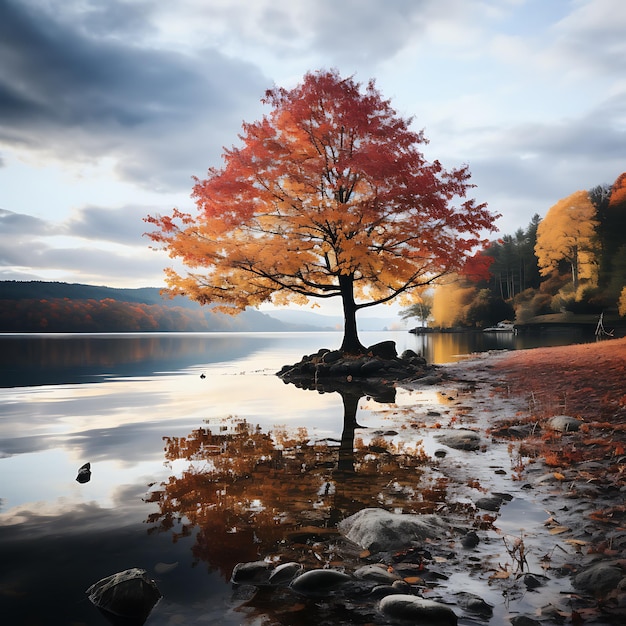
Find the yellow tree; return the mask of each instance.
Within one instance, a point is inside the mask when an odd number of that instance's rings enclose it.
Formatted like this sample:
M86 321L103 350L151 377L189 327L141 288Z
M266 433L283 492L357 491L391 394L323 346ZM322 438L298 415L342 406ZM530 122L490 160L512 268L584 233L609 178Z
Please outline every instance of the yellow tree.
M340 298L344 314L343 352L360 353L364 349L357 336L356 311L388 301L452 272L462 272L485 231L493 231L495 218L485 206L465 197L472 186L467 165L447 172L438 161L427 162L419 147L427 142L422 132L410 131L411 120L400 117L370 81L364 89L351 78L343 78L334 70L306 74L302 83L290 91L278 87L267 92L263 102L273 108L260 122L243 124L242 147L226 150L222 169L210 168L206 180L196 180L193 193L199 213L195 216L175 210L171 215L146 218L158 229L149 236L192 270L185 275L166 269L170 292L215 305L217 310L236 312L265 302L305 304L309 298Z
M550 208L543 220L539 224L537 230L537 240L535 248L541 275L546 276L557 270L561 262L566 262L570 268L574 293L578 290L580 279L593 277L596 264L596 235L598 223L596 217L596 209L590 199L587 191L578 191L561 200Z

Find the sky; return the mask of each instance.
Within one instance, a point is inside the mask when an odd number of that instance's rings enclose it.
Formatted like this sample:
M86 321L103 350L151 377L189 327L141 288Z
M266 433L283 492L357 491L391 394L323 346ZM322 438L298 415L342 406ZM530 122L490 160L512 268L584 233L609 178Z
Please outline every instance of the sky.
M179 0L0 0L0 280L50 280L119 287L164 287L163 269L172 263L165 252L151 249L144 216L169 213L174 207L194 213L193 177L205 178L209 167L222 165L223 148L238 144L242 121L254 122L270 111L259 102L265 91L275 86L294 88L308 71L333 68L363 84L374 78L380 93L430 141L423 151L428 160L438 159L447 170L467 164L472 174L473 197L501 215L498 234L512 234L572 192L614 182L626 166L626 2L619 0Z

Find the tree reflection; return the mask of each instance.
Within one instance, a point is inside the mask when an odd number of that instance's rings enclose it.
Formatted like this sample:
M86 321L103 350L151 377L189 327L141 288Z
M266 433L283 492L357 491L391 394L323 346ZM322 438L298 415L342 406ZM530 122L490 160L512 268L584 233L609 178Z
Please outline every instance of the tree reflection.
M394 402L395 388L373 390L354 384L333 389L340 394L343 404L343 428L341 440L312 441L305 427L290 432L279 426L269 433L243 420L232 418L215 428L204 427L196 429L186 437L164 437L167 463L186 461L188 466L178 475L173 475L149 496L150 501L158 504L159 511L148 518L151 532L172 532L174 542L189 536L195 537L192 551L196 561L204 561L228 579L236 563L261 559L270 554L281 555L292 549L303 527L315 527L321 533L331 533L338 521L366 507L378 506L411 512L432 511L433 503L418 486L426 457L419 441L410 446L380 435L371 437L367 443L355 434L360 427L356 418L360 399L366 395L383 402Z

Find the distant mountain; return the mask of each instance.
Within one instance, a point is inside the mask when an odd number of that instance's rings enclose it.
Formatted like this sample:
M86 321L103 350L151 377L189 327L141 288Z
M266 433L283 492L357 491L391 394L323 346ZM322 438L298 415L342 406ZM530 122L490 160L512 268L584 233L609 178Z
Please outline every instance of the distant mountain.
M161 296L159 288L123 289L70 283L39 281L0 281L0 332L118 332L149 331L232 331L249 332L262 331L271 332L311 330L295 324L286 323L253 309L249 309L235 316L211 311L211 306L203 306L184 297L168 298Z
M119 332L142 331L213 331L268 332L295 331L300 332L343 331L343 317L319 314L310 311L279 309L262 312L249 308L235 316L213 312L211 305L203 306L187 298L179 296L172 299L162 296L159 289L150 287L130 289L72 283L40 281L0 281L0 332ZM396 317L360 318L357 313L357 328L362 331L385 331L400 320Z
M200 307L197 303L183 297L178 297L171 299L162 296L159 288L141 288L129 289L71 283L40 281L0 281L0 299L7 300L67 298L71 300L102 300L108 298L122 302L129 302L170 306L177 306L194 309Z

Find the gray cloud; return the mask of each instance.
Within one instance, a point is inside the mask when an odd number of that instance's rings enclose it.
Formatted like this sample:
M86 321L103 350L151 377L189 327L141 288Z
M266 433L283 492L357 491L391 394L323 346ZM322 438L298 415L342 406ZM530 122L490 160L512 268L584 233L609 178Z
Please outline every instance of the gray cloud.
M150 225L145 223L143 219L146 215L160 212L156 208L141 206L123 206L115 209L95 206L87 206L78 210L64 223L62 228L67 235L78 237L85 239L104 241L132 246L146 247L149 242L148 238L143 237L144 233L152 229Z
M0 79L0 140L9 145L25 147L66 159L94 159L109 155L119 160L118 171L122 176L153 187L189 186L191 175L201 173L216 159L227 139L235 137L246 111L255 105L269 83L251 64L227 58L208 46L193 56L141 46L128 34L129 24L122 33L114 31L103 37L104 25L94 32L88 28L95 18L91 13L84 23L72 24L32 2L5 0L0 6L0 54L4 62ZM107 21L112 28L124 23L119 4L110 3L114 15ZM137 14L131 23L139 23Z
M45 234L54 234L55 228L53 225L45 220L28 215L17 213L0 208L0 236L13 236L28 233L32 235Z
M154 212L148 207L122 207L118 209L107 209L95 207L87 207L78 211L67 221L60 224L0 209L0 266L4 266L1 275L2 280L39 280L50 272L55 272L60 280L93 284L115 284L132 287L161 285L163 281L163 267L171 264L165 254L149 249L149 241L141 235L150 228L141 219L149 212ZM70 238L76 245L71 247L56 244L49 238L58 236ZM112 249L109 244L119 244Z

